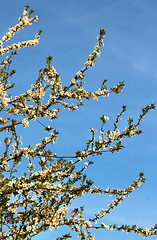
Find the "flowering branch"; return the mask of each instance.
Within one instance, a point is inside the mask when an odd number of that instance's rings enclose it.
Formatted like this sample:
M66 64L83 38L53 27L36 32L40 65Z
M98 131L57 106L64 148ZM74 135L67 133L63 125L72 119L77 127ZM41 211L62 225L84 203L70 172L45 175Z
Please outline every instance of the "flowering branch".
M34 236L43 231L55 229L61 226L67 226L77 233L78 238L94 240L94 236L89 232L93 228L98 229L102 228L106 230L113 229L129 232L135 232L144 237L146 236L157 235L157 224L150 228L140 228L135 225L131 226L125 224L121 226L114 224L107 225L104 223L98 226L97 221L105 216L146 180L141 172L139 178L124 190L106 188L106 190L93 186L93 181L87 178L85 172L88 167L95 162L89 159L98 155L102 155L106 152L117 153L124 147L122 143L123 139L130 138L143 132L138 128L143 118L151 109L155 109L155 104L147 105L142 111L136 124L131 117L128 120L128 126L121 130L118 129L118 125L124 112L126 111L126 105L122 106L122 110L117 116L112 130L105 130L109 117L104 114L100 117L102 123L98 139L96 139L97 131L94 127L90 129L91 137L87 142L85 148L76 152L71 156L61 156L52 151L52 147L57 140L60 133L50 125L43 124L41 119L45 117L47 121L52 121L58 117L59 113L63 108L72 111L78 110L83 104L84 99L91 100L89 99L99 100L99 97L109 97L110 93L115 93L119 94L124 88L124 81L120 82L115 86L109 89L106 85L107 80L105 79L100 87L94 92L87 91L83 86L84 82L85 73L90 67L94 66L98 57L100 57L100 49L103 44L105 33L104 29L100 29L98 40L93 50L89 55L82 69L77 72L67 86L62 86L61 80L59 74L52 64L52 56L46 57L46 65L40 69L38 78L34 84L24 93L14 97L8 91L14 87L14 83L10 82L9 78L15 74L15 70L10 70L13 55L17 55L17 50L26 47L38 45L42 30L37 34L34 39L12 44L4 48L3 44L8 41L19 31L37 21L38 16L30 17L34 10L29 11L29 6L25 6L23 16L19 17L19 23L9 29L0 42L0 55L9 54L0 63L0 111L3 115L0 118L0 130L4 135L4 152L0 156L0 239L26 239L30 240ZM83 213L84 207L70 209L73 200L87 193L114 196L115 200L105 209L101 209L93 218L86 220ZM17 133L20 131L20 126L27 128L32 120L40 125L46 136L33 146L22 147L22 136ZM26 171L19 178L18 171L18 166L24 162L27 166ZM62 237L58 237L57 240L67 239L71 237L70 233L66 233ZM3 117L4 111L6 116L10 117Z

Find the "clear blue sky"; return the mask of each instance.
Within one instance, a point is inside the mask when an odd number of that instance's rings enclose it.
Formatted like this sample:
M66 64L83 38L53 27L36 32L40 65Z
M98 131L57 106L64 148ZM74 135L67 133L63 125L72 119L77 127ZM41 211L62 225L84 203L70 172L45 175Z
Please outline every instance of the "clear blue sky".
M40 68L44 67L45 59L49 54L53 56L53 63L56 69L60 74L63 85L68 83L79 69L80 70L95 45L100 28L104 28L107 32L104 41L105 46L101 49L102 53L95 66L85 73L86 89L95 91L104 79L108 78L108 87L114 86L120 81L124 80L126 85L122 93L117 95L113 94L108 98L104 98L97 102L93 101L85 102L85 106L78 111L74 112L62 111L54 125L61 133L58 142L55 146L54 152L59 153L71 154L78 150L82 150L90 136L89 129L93 127L99 130L100 126L99 118L103 114L109 116L110 120L107 130L113 124L116 114L120 112L122 104L127 105L127 111L122 118L120 129L126 128L128 118L133 116L136 121L141 112L141 108L151 103L157 102L157 0L101 0L97 1L91 0L68 1L60 0L55 1L49 0L15 1L7 0L1 2L0 29L1 38L7 32L7 28L17 23L17 19L22 13L24 5L29 4L36 12L39 17L38 22L19 33L13 40L14 42L24 40L32 39L39 29L43 30L39 46L21 50L15 60L13 66L17 71L13 80L16 84L15 95L25 92L36 79ZM139 189L134 191L117 209L104 219L105 224L113 223L120 225L124 223L129 224L136 224L142 227L149 227L157 223L157 180L156 176L157 168L157 111L151 110L142 123L141 127L144 133L139 136L124 141L125 148L118 154L105 154L100 158L95 158L95 165L88 169L89 177L95 181L95 185L105 188L109 187L122 189L128 187L138 176L139 172L143 171L147 180ZM88 196L76 201L76 205L86 205L86 214L90 217L101 208L105 208L107 204L105 198ZM136 234L128 234L122 232L101 230L94 232L97 240L117 240L130 239L138 240L144 239ZM23 140L25 145L37 143L40 136L40 125L35 128L25 129L21 128L24 135ZM35 240L54 239L61 234L61 231L49 231L34 238ZM152 236L152 240L157 238Z

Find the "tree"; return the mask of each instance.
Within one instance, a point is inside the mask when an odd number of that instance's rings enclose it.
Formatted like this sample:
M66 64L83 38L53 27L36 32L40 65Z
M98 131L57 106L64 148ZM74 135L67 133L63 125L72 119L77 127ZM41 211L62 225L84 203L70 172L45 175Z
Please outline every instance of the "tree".
M100 48L103 44L103 40L105 33L104 29L100 29L99 37L97 38L98 42L89 56L82 69L73 77L68 86L62 86L60 76L52 65L52 56L47 56L45 67L39 70L39 77L27 92L14 97L8 92L15 86L9 79L15 74L15 70L11 69L12 58L20 48L38 45L42 31L35 35L35 39L12 44L4 48L3 44L8 41L20 30L36 21L38 17L30 17L35 10L29 10L29 6L25 6L23 16L19 17L19 23L9 30L0 42L0 56L6 55L0 63L1 70L0 77L0 111L4 114L0 119L0 130L4 137L5 150L0 157L0 229L1 227L0 239L29 239L43 231L55 229L61 226L66 226L77 233L78 238L85 239L95 239L90 230L103 228L104 230L113 229L129 233L134 232L144 237L153 235L157 235L157 224L150 228L141 228L135 225L131 226L125 224L121 226L114 224L96 223L116 207L131 193L145 181L144 175L141 171L138 178L127 188L123 190L115 189L103 189L93 185L93 181L87 178L85 171L93 162L90 157L102 155L106 152L114 153L118 152L124 147L122 143L124 139L143 133L139 126L144 117L151 109L155 109L155 104L147 105L142 111L137 122L135 124L132 118L128 118L128 126L121 131L118 128L118 124L122 115L126 110L126 106L122 105L122 110L117 116L112 130L105 132L104 127L109 118L104 115L100 117L101 124L100 135L96 136L97 129L90 129L91 137L88 141L84 149L78 151L72 156L61 156L53 152L51 147L57 140L59 132L50 125L43 124L42 119L46 118L47 122L56 119L62 108L72 111L78 110L83 104L83 99L92 99L97 100L101 97L108 97L110 93L114 93L118 94L123 90L124 82L120 82L115 86L109 89L106 85L106 78L99 89L95 92L86 91L84 87L84 76L86 71L95 64L97 57L100 57ZM114 196L115 200L105 209L102 209L90 219L86 219L84 213L84 207L69 209L74 199L88 193ZM41 125L47 136L33 146L22 147L21 135L19 133L21 129L20 126L27 128L32 120ZM28 166L23 176L17 177L18 167L22 162L28 160ZM58 240L70 238L72 234L69 233L57 238Z

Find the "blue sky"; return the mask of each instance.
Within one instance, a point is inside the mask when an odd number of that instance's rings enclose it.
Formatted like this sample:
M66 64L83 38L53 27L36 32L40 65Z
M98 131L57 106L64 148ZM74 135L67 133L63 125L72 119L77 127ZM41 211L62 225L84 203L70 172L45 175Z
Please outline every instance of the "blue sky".
M29 4L39 17L38 22L19 33L14 37L13 42L32 39L39 29L43 30L39 46L20 50L12 66L18 71L12 80L16 83L15 95L25 92L36 79L40 68L44 67L45 59L49 54L53 56L53 65L60 74L63 85L68 84L77 71L81 69L89 54L95 45L100 28L104 28L107 32L104 41L104 46L101 50L101 56L94 67L85 73L85 88L94 91L99 87L104 79L108 78L108 87L114 86L120 81L125 81L125 87L121 94L111 94L109 98L104 98L96 102L91 100L90 102L85 101L85 106L78 111L74 112L62 111L54 125L61 133L58 142L55 146L54 151L61 154L71 154L78 150L82 150L90 136L89 128L100 128L99 117L105 113L110 119L107 129L111 127L123 104L127 106L127 111L124 115L120 124L120 130L126 127L129 116L137 120L142 108L151 103L157 103L157 25L157 0L100 0L96 2L92 0L68 1L59 0L55 1L46 0L16 1L7 0L1 2L0 29L0 36L4 35L9 27L17 23L17 19L22 13L24 5ZM157 142L156 138L157 132L157 111L151 110L146 116L141 126L144 133L139 136L124 141L125 148L117 154L105 154L100 158L95 158L95 165L87 170L89 177L95 181L95 185L106 187L123 189L130 185L138 176L139 172L143 171L147 180L139 189L134 191L120 206L104 219L105 224L113 223L120 225L124 223L129 224L136 224L142 227L149 227L157 223L157 207L156 203L157 195L156 180L157 158ZM96 201L96 197L88 196L76 201L76 205L86 205L86 214L91 217L93 213L107 205L105 198L99 197ZM139 235L107 231L94 231L97 240L143 239ZM25 129L19 128L24 134L23 138L24 144L35 144L40 137L40 125L35 128ZM55 239L63 230L44 233L33 239ZM152 235L151 239L156 239Z

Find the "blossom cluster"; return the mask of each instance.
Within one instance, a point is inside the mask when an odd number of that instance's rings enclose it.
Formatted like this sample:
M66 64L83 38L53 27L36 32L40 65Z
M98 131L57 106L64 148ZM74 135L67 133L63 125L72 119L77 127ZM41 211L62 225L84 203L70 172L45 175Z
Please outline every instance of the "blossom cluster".
M4 42L8 42L15 34L16 33L20 30L21 30L26 26L28 26L32 24L38 20L38 16L36 16L32 18L30 16L32 12L33 11L28 12L28 6L26 6L23 12L23 16L19 17L19 23L17 24L13 27L9 28L9 31L3 36L1 41L0 42L0 55L2 55L9 52L11 50L17 50L24 47L33 46L37 45L39 42L41 31L37 34L36 35L34 40L30 40L21 42L15 43L10 46L9 45L5 48L3 48L3 44Z

